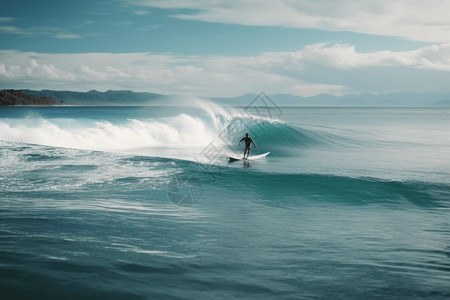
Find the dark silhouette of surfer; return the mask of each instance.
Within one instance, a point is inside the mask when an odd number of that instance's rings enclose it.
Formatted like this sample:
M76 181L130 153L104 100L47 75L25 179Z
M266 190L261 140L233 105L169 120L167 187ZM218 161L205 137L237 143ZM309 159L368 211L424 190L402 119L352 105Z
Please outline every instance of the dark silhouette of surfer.
M245 142L244 159L248 158L249 155L251 150L251 145L252 143L255 147L257 151L258 149L252 138L251 137L250 138L248 133L246 133L246 136L242 138L239 142L239 145L241 145L241 142L244 141L246 141ZM246 156L247 153L247 158Z

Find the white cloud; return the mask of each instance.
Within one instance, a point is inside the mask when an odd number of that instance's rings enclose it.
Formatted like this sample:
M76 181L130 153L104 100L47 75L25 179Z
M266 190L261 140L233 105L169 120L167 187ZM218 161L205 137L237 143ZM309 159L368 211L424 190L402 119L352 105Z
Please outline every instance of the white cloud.
M0 80L3 78L7 80L19 81L22 80L28 81L29 80L35 81L60 80L74 80L75 78L71 73L57 68L51 63L47 64L41 64L36 61L36 59L29 57L28 60L17 63L17 60L16 60L10 64L0 63ZM7 58L2 60L7 62ZM6 53L12 53L10 50ZM2 56L5 55L1 52Z
M409 0L393 0L389 1L371 0L360 1L354 0L280 0L276 1L256 0L176 0L172 1L158 0L134 0L130 2L135 5L168 9L191 9L192 11L174 15L178 18L211 22L260 26L277 26L299 28L307 28L334 31L350 31L369 34L400 37L412 40L440 43L450 42L450 19L447 15L450 11L450 1L432 0L427 1Z
M19 27L11 26L0 26L0 32L6 33L8 34L25 35L32 35L33 33L31 31L23 29L17 28Z
M347 70L376 67L377 68L386 67L405 67L415 69L427 69L439 71L450 71L450 44L434 45L421 48L416 50L406 51L386 51L388 50L367 53L357 52L355 46L344 44L334 44L321 43L306 46L302 50L290 52L272 52L262 53L260 56L251 58L252 61L256 61L265 68L278 67L282 64L286 70L302 70L306 68L323 68L346 71Z
M9 22L14 20L14 18L10 17L0 17L0 22Z
M309 96L325 93L338 95L355 92L385 92L403 90L420 92L425 91L450 92L450 44L435 45L414 50L401 52L387 51L364 53L358 52L354 46L341 44L314 44L292 52L268 52L255 56L202 56L146 53L120 53L48 54L12 51L0 51L0 88L28 88L39 89L84 90L130 89L137 91L148 91L166 94L177 94L207 96L234 96L250 92L258 92L263 90L270 94L281 93Z
M25 28L20 28L15 26L11 26L1 25L0 28L0 33L4 33L8 34L25 36L26 35L51 35L55 38L60 39L78 39L82 37L79 35L67 32L58 28L46 26L35 27ZM5 23L10 22L14 20L14 18L6 17L0 17L0 23Z
M140 16L144 15L148 15L149 13L148 11L142 10L137 10L133 12L135 13L133 14Z
M367 67L407 67L419 69L429 69L443 71L450 71L450 44L434 45L421 48L417 50L397 52L391 51L381 51L369 53L360 53L356 52L355 47L347 45L340 44L332 46L328 46L325 44L317 44L306 46L303 50L295 53L299 57L303 60L316 65L322 65L339 69L347 69Z
M78 39L83 37L81 36L76 34L66 33L62 33L54 35L55 38L62 39Z

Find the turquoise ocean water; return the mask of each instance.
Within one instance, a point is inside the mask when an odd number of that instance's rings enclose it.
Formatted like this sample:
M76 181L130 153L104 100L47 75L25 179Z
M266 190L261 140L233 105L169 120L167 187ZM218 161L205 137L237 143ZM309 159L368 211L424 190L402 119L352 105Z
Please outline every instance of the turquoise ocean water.
M262 107L232 108L199 101L189 107L164 106L144 107L1 107L0 115L0 299L410 299L449 299L450 292L450 108L364 108ZM252 155L271 152L264 160L228 162L228 155L244 151L236 142L248 131L259 148Z

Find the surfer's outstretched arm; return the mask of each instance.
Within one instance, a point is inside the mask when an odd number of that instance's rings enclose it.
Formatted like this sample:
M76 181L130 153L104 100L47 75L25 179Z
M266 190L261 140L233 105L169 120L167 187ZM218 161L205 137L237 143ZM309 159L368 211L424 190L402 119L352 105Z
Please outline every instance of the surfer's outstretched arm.
M255 144L253 140L252 141L253 146L254 145L256 150L258 150L258 148L256 144Z
M239 141L239 145L241 145L241 143L244 139L245 141L245 137L243 138Z

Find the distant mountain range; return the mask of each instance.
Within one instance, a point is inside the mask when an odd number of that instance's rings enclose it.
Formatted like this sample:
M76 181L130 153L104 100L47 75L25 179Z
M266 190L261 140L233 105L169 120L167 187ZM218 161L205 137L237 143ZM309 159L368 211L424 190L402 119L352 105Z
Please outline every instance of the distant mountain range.
M398 92L397 93L379 94L367 94L336 96L324 94L311 97L304 97L287 94L277 94L268 96L264 94L246 94L238 97L222 98L209 98L214 102L225 105L240 106L246 106L259 97L263 96L275 105L282 106L343 106L366 107L450 107L450 93L424 93ZM69 105L164 105L167 99L171 98L171 96L145 92L136 92L125 90L120 90L101 92L94 90L87 92L61 91L47 90L38 91L31 90L22 90L23 93L30 95L47 99L55 99ZM254 102L258 105L263 105L263 102Z
M364 94L352 95L336 96L325 94L309 97L296 96L289 94L277 94L268 96L272 102L279 106L341 106L364 107L450 107L450 93L424 93L396 92L398 93L378 94ZM247 94L242 96L231 98L213 98L214 101L230 105L247 105L261 95L255 94Z
M86 92L63 91L45 90L38 91L32 90L22 90L24 93L40 97L48 97L56 99L63 102L64 104L73 105L151 105L154 100L161 98L165 96L156 93L136 92L125 90L120 90L101 92L94 90Z

